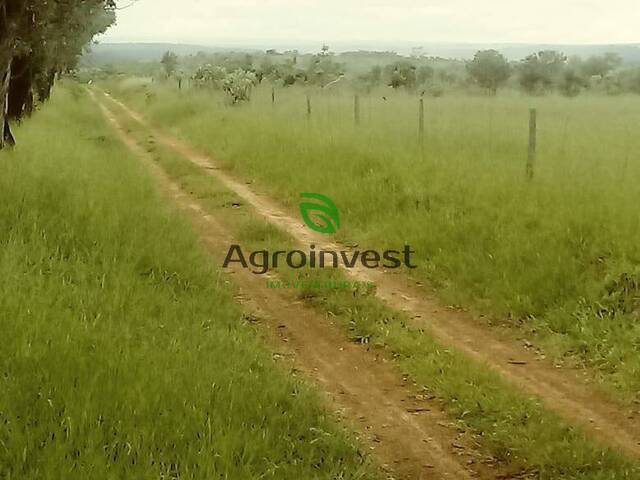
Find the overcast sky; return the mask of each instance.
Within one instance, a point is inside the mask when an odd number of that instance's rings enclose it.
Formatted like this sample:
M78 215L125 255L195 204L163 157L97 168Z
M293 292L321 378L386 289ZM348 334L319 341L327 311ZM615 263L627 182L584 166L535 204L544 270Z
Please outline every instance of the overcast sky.
M334 0L315 1L305 0L138 0L134 5L119 12L118 24L101 41L116 41L191 43L206 45L267 47L273 45L293 47L314 42L381 45L398 42L429 43L628 43L640 43L640 7L637 0L415 0ZM127 5L131 0L119 0L120 5Z

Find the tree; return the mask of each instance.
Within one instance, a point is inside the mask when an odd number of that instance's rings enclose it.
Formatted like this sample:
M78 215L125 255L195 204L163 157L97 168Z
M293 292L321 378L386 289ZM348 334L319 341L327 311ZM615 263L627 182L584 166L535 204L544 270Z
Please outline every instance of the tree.
M559 83L567 58L564 54L555 51L547 50L530 55L520 62L519 69L519 82L523 89L529 93L540 93L551 88L555 84Z
M259 67L260 74L264 77L269 77L274 78L277 74L277 67L274 63L270 55L268 53L262 60Z
M228 75L227 70L223 67L216 66L208 64L198 68L192 77L192 79L196 85L203 87L210 86L217 88L221 88L223 82Z
M373 87L379 85L382 79L382 69L379 65L375 65L366 73L362 74L358 76L358 82L361 83L366 91L370 91Z
M588 82L577 68L573 66L567 66L564 70L559 85L560 92L564 95L570 97L574 97L580 94L581 91L588 86Z
M222 84L222 88L230 97L234 105L243 101L249 101L251 97L252 88L256 85L257 79L254 73L239 69L227 75Z
M402 87L406 87L409 91L415 91L417 84L417 69L415 65L408 61L400 61L387 66L385 69L385 76L387 85L395 89Z
M622 88L623 89L640 95L640 67L635 67L637 68L628 69L620 73L619 77L619 81Z
M8 1L0 0L0 131L0 148L14 143L9 121L19 121L33 110L34 100L47 101L56 75L75 68L79 56L95 34L105 31L115 20L115 0L14 0Z
M506 58L496 50L484 50L476 53L473 60L467 66L467 70L472 79L483 88L487 89L491 94L495 95L499 86L503 85L508 79L510 75L510 67Z
M343 65L334 60L334 55L330 50L330 46L324 44L320 52L312 57L310 66L306 74L308 78L310 78L312 82L323 86L336 80L343 74Z
M165 71L167 77L171 77L175 72L177 68L178 64L178 56L174 52L168 51L164 53L164 54L161 60L161 63Z
M619 55L612 53L608 53L601 56L591 56L583 62L581 68L582 72L587 78L598 77L602 78L606 77L609 73L622 64L622 60Z
M429 81L431 81L435 75L435 69L428 65L421 65L417 70L417 81L419 85L422 85Z

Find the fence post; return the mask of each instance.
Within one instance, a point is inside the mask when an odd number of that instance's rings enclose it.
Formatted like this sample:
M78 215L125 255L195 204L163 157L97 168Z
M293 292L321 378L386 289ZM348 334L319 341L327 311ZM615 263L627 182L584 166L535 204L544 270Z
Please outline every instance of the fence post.
M420 97L419 104L419 139L421 147L424 145L425 128L424 99Z
M358 95L355 95L354 100L354 121L356 126L360 124L360 99Z
M307 110L307 116L310 117L312 113L311 100L309 95L306 96Z
M271 96L272 104L275 104L275 87L272 87Z
M536 158L537 142L537 109L531 107L530 111L529 122L529 135L528 156L526 173L529 180L533 179L534 175L534 167Z

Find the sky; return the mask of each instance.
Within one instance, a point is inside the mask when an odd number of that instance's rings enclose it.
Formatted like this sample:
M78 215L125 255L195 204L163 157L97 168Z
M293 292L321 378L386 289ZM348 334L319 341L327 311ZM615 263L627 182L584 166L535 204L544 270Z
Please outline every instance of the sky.
M120 10L117 25L101 38L101 42L156 42L185 43L211 46L282 47L296 48L307 44L354 45L375 47L403 42L419 44L448 43L520 43L587 44L640 43L640 7L637 0L405 0L325 0L321 1L299 0L137 0L130 7ZM120 6L127 6L133 0L118 0Z

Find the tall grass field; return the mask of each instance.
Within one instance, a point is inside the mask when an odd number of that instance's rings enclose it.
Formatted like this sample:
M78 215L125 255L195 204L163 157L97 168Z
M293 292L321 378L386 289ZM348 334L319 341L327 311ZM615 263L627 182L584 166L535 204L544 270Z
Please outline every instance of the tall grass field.
M21 148L0 152L0 479L127 479L374 478L373 470L350 436L328 415L321 399L307 385L276 366L233 300L235 293L201 249L189 225L168 206L139 162L121 145L80 86L57 90L52 102L16 132Z
M174 84L127 80L107 83L106 88L157 123L209 152L225 168L270 193L295 210L300 192L319 191L331 197L339 205L344 221L338 239L383 249L388 245L410 244L417 253L416 279L430 282L444 302L468 308L493 320L518 327L547 354L574 364L587 365L611 394L630 400L640 391L639 326L637 319L640 295L639 246L640 216L636 213L640 198L640 139L633 130L640 121L640 97L632 96L533 97L507 92L495 97L460 94L425 99L425 127L422 141L419 132L419 97L387 89L359 94L359 122L355 121L354 92L347 89L276 88L273 103L271 86L257 87L250 102L231 106L222 92L195 88L178 89ZM538 109L537 153L531 182L526 175L530 107Z
M571 479L634 479L640 470L637 462L628 459L594 439L583 430L565 421L536 398L526 398L496 373L435 341L428 332L410 320L407 314L387 307L368 291L348 289L325 289L301 288L294 298L324 315L334 324L340 326L351 341L361 345L361 349L384 355L426 396L439 398L451 418L455 419L458 431L471 432L483 458L500 465L501 471L493 472L497 478L534 478L542 480ZM162 147L150 136L150 131L120 112L119 119L169 177L202 206L206 213L221 221L243 247L253 251L297 248L294 240L258 212L243 208L228 208L232 204L241 205L243 200L210 174L183 156ZM278 268L278 278L287 280L292 284L301 280L338 283L347 279L339 270L294 269Z

